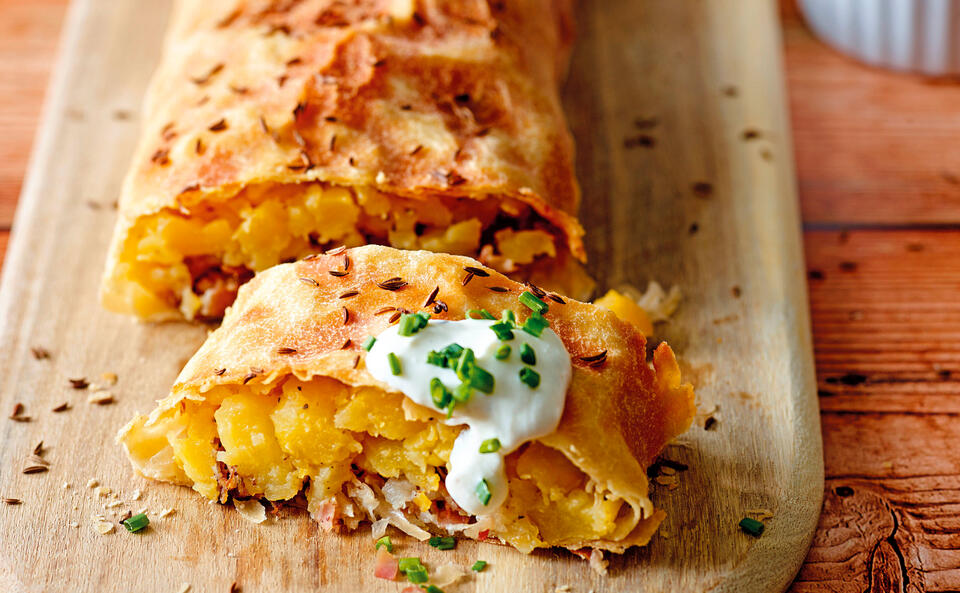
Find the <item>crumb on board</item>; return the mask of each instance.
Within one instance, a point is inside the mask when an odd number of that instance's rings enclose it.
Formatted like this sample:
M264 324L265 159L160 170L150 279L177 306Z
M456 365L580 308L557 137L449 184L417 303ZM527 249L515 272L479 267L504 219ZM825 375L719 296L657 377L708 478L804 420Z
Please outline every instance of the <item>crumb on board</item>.
M266 519L266 511L263 505L254 499L243 501L234 499L233 503L235 508L241 516L245 519L255 523L263 523Z
M89 488L93 488L97 487L100 483L97 479L93 478L89 479L86 485Z
M113 523L107 521L102 517L97 517L92 521L94 530L101 535L107 535L114 531L114 527Z
M115 399L113 394L107 391L99 390L90 394L87 399L88 403L99 405L107 405L113 403Z
M161 510L156 513L157 518L165 518L175 513L175 509L171 508L167 508Z

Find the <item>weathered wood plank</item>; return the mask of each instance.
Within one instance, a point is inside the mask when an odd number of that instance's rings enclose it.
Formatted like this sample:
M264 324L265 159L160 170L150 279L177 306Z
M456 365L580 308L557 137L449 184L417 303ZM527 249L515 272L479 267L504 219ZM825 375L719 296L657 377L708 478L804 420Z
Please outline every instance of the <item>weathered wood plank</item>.
M930 412L960 412L960 237L957 231L903 231L807 232L806 251L815 348L822 410L923 413Z
M960 85L935 83L918 76L894 74L863 66L827 48L805 28L794 6L796 0L783 0L785 55L799 189L804 220L808 223L937 224L960 223L960 145L954 140L960 132L960 118L953 116L960 101Z
M809 287L819 379L826 476L825 502L814 544L791 591L797 592L928 591L960 591L960 460L955 453L960 437L960 349L957 345L960 328L960 232L911 230L889 231L865 230L845 232L806 232L806 259L811 278Z
M0 0L0 130L4 131L0 137L0 229L9 230L40 113L41 105L58 44L60 29L68 0Z
M960 425L955 414L931 414L927 415L854 413L844 414L825 412L822 417L827 474L824 506L813 545L791 590L795 593L821 591L844 593L879 591L931 592L960 590L960 461L955 453L960 434Z

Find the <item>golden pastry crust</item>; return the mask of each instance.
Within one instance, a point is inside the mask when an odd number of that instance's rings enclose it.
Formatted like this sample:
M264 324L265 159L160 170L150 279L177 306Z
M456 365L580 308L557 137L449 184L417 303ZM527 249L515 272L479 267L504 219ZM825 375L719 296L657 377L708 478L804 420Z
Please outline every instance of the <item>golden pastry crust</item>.
M438 319L463 319L467 309L484 308L493 311L511 308L522 321L527 314L516 298L526 287L465 257L369 246L274 267L246 284L221 325L184 367L170 394L147 419L139 416L119 435L136 467L151 477L189 484L174 471L157 471L155 449L138 457L137 444L153 424L163 423L185 401L203 401L205 395L222 386L270 386L294 376L303 381L326 376L352 387L374 387L389 393L391 388L375 379L364 369L362 343L367 336L378 334L391 323L389 308L433 311ZM547 318L571 354L573 373L558 431L538 442L561 453L593 483L598 491L627 502L633 513L617 518L616 529L601 539L580 539L557 528L540 525L541 545L559 545L572 549L590 547L620 552L633 545L645 545L664 515L649 502L646 469L669 440L689 427L694 411L693 389L682 382L674 354L665 343L656 348L652 367L645 362L645 337L607 309L563 298L563 305L551 299ZM424 307L436 289L436 304ZM470 267L480 268L487 276L470 273Z
M527 204L558 231L572 255L583 260L582 230L576 218L579 196L573 168L573 146L557 93L572 39L570 0L523 0L489 3L484 0L389 0L177 1L162 58L147 95L142 136L123 187L104 293L119 292L116 269L139 220L167 210L187 217L214 209L244 188L261 184L285 185L318 182L337 186L373 188L397 197L426 201L436 197L511 200Z

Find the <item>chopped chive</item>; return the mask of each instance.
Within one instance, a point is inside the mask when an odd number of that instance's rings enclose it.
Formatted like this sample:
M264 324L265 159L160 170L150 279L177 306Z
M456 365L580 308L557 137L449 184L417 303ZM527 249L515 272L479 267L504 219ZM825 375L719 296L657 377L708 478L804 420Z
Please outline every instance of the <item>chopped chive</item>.
M494 391L495 381L493 375L484 369L476 365L472 365L468 372L469 382L472 387L486 394L490 394Z
M469 369L475 365L475 355L472 349L468 348L464 349L457 362L455 370L457 375L461 380L465 381L469 379Z
M748 517L744 517L739 523L739 527L748 534L754 537L758 537L764 532L764 525L761 521Z
M478 499L484 506L488 505L491 498L491 494L488 483L485 479L481 479L477 485L475 491Z
M431 546L440 550L450 550L456 548L456 539L452 536L447 536L443 537L433 537L429 538L428 543Z
M444 348L442 352L446 358L450 361L458 359L464 351L463 347L456 343L452 343Z
M402 336L413 336L418 330L416 319L411 315L405 315L407 314L401 316L398 326L398 333Z
M391 352L387 356L388 362L390 366L392 374L396 376L402 374L402 367L399 359L395 353Z
M522 329L526 332L536 337L540 337L544 329L549 328L549 322L540 315L535 313L528 318L524 323Z
M520 370L519 374L520 380L531 388L537 388L540 383L540 374L528 367L525 367Z
M487 562L482 560L478 560L472 565L471 570L479 572L483 571L487 565Z
M398 333L402 336L412 336L427 326L430 318L429 314L421 312L414 314L405 314L401 316L398 327Z
M146 514L140 513L122 521L123 526L130 532L133 533L140 531L148 525L150 521Z
M398 559L398 568L401 572L405 572L409 570L414 570L424 568L421 561L418 557L406 557Z
M448 365L448 359L443 353L435 351L430 351L427 356L427 363L433 365L440 367L446 368Z
M497 336L500 341L508 341L514 338L513 330L514 328L512 324L502 320L501 322L491 325L490 328Z
M398 562L398 570L405 575L411 582L418 583L427 582L428 576L426 568L417 557L407 557L405 558L400 558ZM421 578L423 580L413 580Z
M407 577L408 581L416 584L425 583L428 581L429 577L427 571L424 569L420 570L414 570L408 571L404 574Z
M494 320L496 319L490 312L485 309L471 309L467 311L467 317L473 319L479 319Z
M495 358L498 360L505 360L510 356L511 352L511 347L506 344L502 344L498 349L495 354Z
M452 397L455 402L460 403L466 403L471 398L472 392L472 387L469 382L465 381L453 389Z
M385 547L388 552L393 552L393 547L392 542L389 536L383 536L376 541L375 546L376 551L381 547Z
M427 593L444 593L444 591L438 587L434 585L431 585L423 586L421 584L421 588Z
M490 438L492 439L487 439L482 442L479 448L479 452L483 454L497 452L501 447L500 441L496 438Z
M432 378L430 384L430 391L432 400L437 407L442 409L449 405L453 395L450 392L438 378Z
M446 356L456 358L460 356L464 349L462 346L456 343L453 343L444 348L444 353Z
M536 365L536 356L534 350L527 343L523 343L520 348L520 357L523 362L530 365Z
M549 310L549 306L543 301L529 291L525 291L518 296L519 302L538 314L544 314Z
M370 351L376 342L376 338L373 336L368 336L366 340L362 343L363 350Z
M509 323L515 326L516 324L516 315L512 310L506 309L502 311L501 317L501 321Z

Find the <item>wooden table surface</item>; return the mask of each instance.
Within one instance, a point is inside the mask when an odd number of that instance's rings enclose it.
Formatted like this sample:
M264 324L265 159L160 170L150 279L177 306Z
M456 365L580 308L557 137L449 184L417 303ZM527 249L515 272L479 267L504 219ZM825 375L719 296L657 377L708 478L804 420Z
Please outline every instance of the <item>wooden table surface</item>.
M793 0L782 0L786 61L798 178L804 224L827 478L823 513L813 547L792 591L960 591L960 412L960 141L960 85L867 69L831 51L812 37L798 16ZM0 0L0 253L5 250L68 0ZM111 200L113 196L78 196L78 200Z

